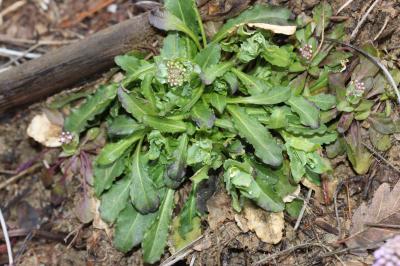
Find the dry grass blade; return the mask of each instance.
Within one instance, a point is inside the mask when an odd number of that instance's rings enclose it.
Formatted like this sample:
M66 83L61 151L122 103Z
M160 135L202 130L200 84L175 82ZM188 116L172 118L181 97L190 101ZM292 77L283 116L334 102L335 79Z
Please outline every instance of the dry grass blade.
M11 266L12 266L14 262L13 260L13 256L12 252L11 243L9 239L8 233L6 225L1 209L0 210L0 222L4 237L6 243L8 256L9 264Z
M393 228L391 225L400 223L400 217L399 213L400 209L400 183L399 181L391 191L390 189L390 185L386 183L382 184L377 190L374 195L371 204L362 203L362 204L355 212L352 219L352 226L350 232L351 235L346 242L346 245L351 248L356 247L363 247L382 241L395 234L399 234L399 228ZM379 227L371 227L370 224L379 224ZM383 227L384 224L388 224L390 226Z

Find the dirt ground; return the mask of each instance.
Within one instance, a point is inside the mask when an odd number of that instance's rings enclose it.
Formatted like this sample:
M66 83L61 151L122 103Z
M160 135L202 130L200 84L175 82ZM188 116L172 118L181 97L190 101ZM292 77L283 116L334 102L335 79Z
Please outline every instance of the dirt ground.
M43 169L39 168L26 175L17 182L11 184L0 190L0 207L5 214L11 234L17 265L142 265L140 250L125 254L113 250L111 237L106 231L96 229L91 225L83 225L76 219L73 208L77 193L81 189L79 181L73 181L59 191L55 191L48 187L52 182ZM345 247L340 243L333 204L326 205L316 196L311 199L299 230L293 230L296 221L289 217L285 217L286 226L283 241L274 246L263 243L251 232L243 233L238 227L234 216L230 211L230 205L223 201L218 207L226 219L222 221L223 225L212 231L208 229L205 233L210 239L212 248L202 252L194 252L188 257L187 264L195 257L197 265L249 265L268 254L280 254L264 265L350 265L369 265L372 260L371 255L363 254L356 256L344 252L323 257L327 252ZM116 0L92 0L88 1L70 0L34 0L28 1L0 0L0 46L12 50L41 54L84 37L142 12L145 7L136 1ZM15 174L16 169L26 169L35 164L44 160L49 161L57 155L57 150L49 151L27 137L26 130L31 119L43 109L44 102L13 112L0 115L0 184ZM397 183L400 175L386 163L377 160L365 176L358 179L345 160L338 160L334 175L338 183L344 180L351 181L342 183L343 187L338 196L339 212L343 231L349 230L353 211L364 201L368 201L381 182ZM352 43L358 45L372 41L381 49L388 52L385 56L397 59L400 54L400 2L393 0L382 0L370 14ZM338 15L338 19L345 19L347 33L351 34L359 21L373 1L355 0ZM297 0L277 1L261 1L287 6L297 14L303 12L308 13L320 0ZM395 168L400 168L399 152L400 144L396 139L392 148L383 155ZM311 242L318 243L322 242L332 244L328 246L311 245L293 252L278 253L288 247ZM25 59L18 58L14 63L6 56L0 56L0 69L22 63ZM0 266L8 261L3 243L0 238ZM347 1L333 0L329 1L335 12ZM306 195L308 189L302 188L302 194ZM36 45L32 40L38 40L41 45Z

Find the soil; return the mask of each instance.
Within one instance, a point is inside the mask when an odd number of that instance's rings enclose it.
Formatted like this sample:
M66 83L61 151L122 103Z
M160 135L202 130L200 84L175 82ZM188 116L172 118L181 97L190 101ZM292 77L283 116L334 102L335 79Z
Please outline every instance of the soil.
M64 198L55 204L54 196L48 185L50 181L43 170L39 169L15 182L0 191L0 207L3 211L11 233L25 228L25 233L12 238L17 265L142 265L140 249L124 255L112 248L112 237L104 230L95 229L91 224L84 225L76 219L74 212L74 202L81 189L79 180L73 180L63 192ZM355 265L363 265L371 263L371 255L363 257L344 253L317 259L320 254L341 246L335 242L339 239L333 204L327 205L320 199L312 197L299 230L292 230L296 221L289 217L285 217L286 225L283 241L276 245L265 244L252 232L243 233L237 225L234 215L227 209L226 216L216 230L206 230L208 249L194 252L188 257L187 264L195 257L195 265L249 265L268 254L273 254L292 246L312 241L325 241L333 244L328 247L313 246L280 256L268 262L271 265L339 265L340 261ZM18 39L59 41L58 45L42 45L30 52L43 53L61 46L64 42L79 39L108 26L122 21L142 11L142 7L133 5L138 1L118 0L114 1L96 0L89 1L67 0L53 1L38 0L34 1L20 1L26 3L0 18L0 33ZM27 136L26 131L28 124L36 114L40 113L45 103L44 102L11 113L1 114L0 125L0 184L12 176L15 169L20 169L39 161L49 161L57 155L57 150L48 151ZM339 194L338 200L342 230L348 231L353 211L364 201L370 199L377 186L383 182L396 183L400 175L384 162L376 161L368 174L357 179L347 162L338 160L334 175L338 183L344 180L349 180ZM400 42L400 4L393 0L382 0L367 18L366 22L352 42L357 45L373 41L380 31L379 37L373 43L387 52L387 57L398 59L400 49L394 47ZM373 1L355 0L338 15L346 19L346 31L350 35L360 19ZM315 0L273 0L271 1L257 1L287 6L297 14L304 12L309 14L314 6L321 1ZM395 140L393 147L383 155L395 168L399 169L399 143ZM5 42L0 36L0 45L9 49L27 50L33 44ZM84 11L93 10L108 1L118 8L115 13L110 6L88 15ZM4 246L0 240L0 265L7 262ZM335 11L346 1L342 0L329 1ZM14 0L0 1L2 10L14 4ZM8 62L6 57L0 57L0 66ZM307 188L302 188L302 194L306 195Z

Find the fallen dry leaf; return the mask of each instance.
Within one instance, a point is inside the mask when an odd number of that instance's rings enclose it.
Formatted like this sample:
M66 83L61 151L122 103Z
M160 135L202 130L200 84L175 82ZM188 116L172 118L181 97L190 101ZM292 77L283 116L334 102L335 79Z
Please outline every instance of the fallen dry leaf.
M249 23L248 26L253 27L269 30L277 34L292 35L296 32L296 26L294 25L277 25L265 23Z
M107 223L102 220L100 214L99 210L100 204L101 203L100 200L94 197L93 199L94 201L94 211L95 209L93 221L93 226L95 229L104 230L106 234L110 239L111 237L111 232L110 228Z
M346 245L351 248L354 247L365 247L371 244L380 242L400 232L400 229L388 228L381 225L385 224L396 225L400 224L400 217L399 213L400 209L400 182L398 182L391 191L388 183L382 184L375 192L370 204L362 203L360 207L355 211L352 220L352 226L350 230L350 236L346 242ZM381 227L376 227L368 226L368 224L379 224Z
M49 119L46 114L43 113L35 116L32 120L27 129L28 136L32 138L36 141L47 147L58 147L62 145L60 141L60 135L62 131L62 127L58 125L52 123Z
M275 212L267 212L260 208L249 202L246 202L243 209L244 216L247 221L247 226L250 230L254 231L259 238L264 242L270 244L276 244L280 242L283 236L284 222L284 216L283 212L273 213Z
M209 226L211 230L215 230L219 228L221 224L223 224L225 220L234 220L234 215L233 210L231 206L231 200L229 196L224 191L220 191L214 195L208 200L207 204L207 208L209 213L207 219Z

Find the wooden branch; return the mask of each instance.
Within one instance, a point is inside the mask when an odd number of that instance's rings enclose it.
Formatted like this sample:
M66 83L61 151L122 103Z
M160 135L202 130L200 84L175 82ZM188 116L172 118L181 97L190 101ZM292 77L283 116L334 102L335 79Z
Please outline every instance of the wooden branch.
M39 58L22 64L0 73L0 117L5 114L5 111L33 103L44 99L66 88L70 88L79 82L92 77L97 74L109 69L114 65L114 57L132 50L142 48L151 44L153 40L157 37L157 31L148 23L148 13L145 13L101 31L83 40L48 53ZM224 6L230 8L227 10L222 10L213 16L207 13L209 9L207 6L209 0L204 0L201 9L203 19L215 19L215 15L221 19L226 19L236 15L247 8L251 4L253 0L225 0Z
M97 73L107 70L114 65L113 58L118 55L143 46L150 43L157 33L148 22L148 14L144 13L131 19L103 30L83 40L48 53L37 59L29 61L25 63L0 73L0 117L8 110L42 100L64 89L72 86L86 78L90 77Z

